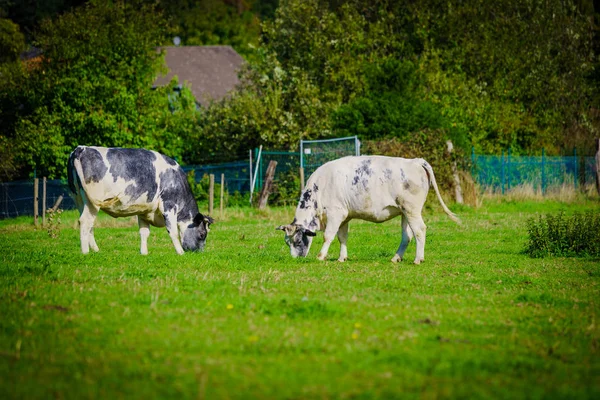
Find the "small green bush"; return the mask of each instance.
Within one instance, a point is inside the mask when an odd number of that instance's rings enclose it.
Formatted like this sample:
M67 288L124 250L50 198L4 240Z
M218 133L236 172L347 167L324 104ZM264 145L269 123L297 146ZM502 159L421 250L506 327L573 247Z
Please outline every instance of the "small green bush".
M600 256L600 213L589 211L585 213L577 213L571 216L565 216L563 212L553 215L549 214L535 218L528 219L527 226L529 238L525 252L531 257L560 256Z

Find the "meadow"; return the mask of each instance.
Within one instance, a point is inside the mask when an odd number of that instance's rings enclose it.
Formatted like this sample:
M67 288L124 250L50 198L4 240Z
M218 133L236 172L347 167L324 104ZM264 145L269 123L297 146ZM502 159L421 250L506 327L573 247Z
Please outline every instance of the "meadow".
M54 238L26 218L0 221L0 392L5 399L71 398L322 399L467 398L528 399L547 398L600 399L600 260L596 258L530 258L523 252L527 238L526 219L544 213L600 210L598 200L575 200L571 202L487 199L477 208L450 206L462 219L461 226L451 222L436 206L431 194L423 217L428 227L424 264L412 265L416 246L411 242L405 261L396 265L390 262L400 240L400 219L377 225L359 221L350 222L349 261L337 263L338 242L332 244L327 262L315 260L323 235L318 235L307 259L292 259L277 225L292 221L293 207L273 208L263 212L248 208L227 209L222 219L217 213L204 253L177 256L164 229L151 228L148 256L140 256L136 222L101 215L96 233L100 253L80 255L76 211L64 212L58 237Z

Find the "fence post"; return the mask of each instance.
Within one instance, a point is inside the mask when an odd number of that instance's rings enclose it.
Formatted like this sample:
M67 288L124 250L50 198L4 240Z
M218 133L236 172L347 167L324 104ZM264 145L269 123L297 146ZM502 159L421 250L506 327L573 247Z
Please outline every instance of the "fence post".
M38 225L39 199L39 180L38 178L34 178L34 224L36 228Z
M253 177L253 168L252 155L252 151L250 148L249 153L249 174L250 182L249 180L250 186L250 193L252 193ZM251 202L251 195L250 197L250 204Z
M545 150L546 149L542 148L542 154L541 173L541 181L542 179L541 185L542 195L544 195L546 191L545 178Z
M475 173L475 151L474 146L472 146L471 157L471 174L474 179Z
M510 191L510 186L511 188L510 181L510 161L511 151L511 147L509 147L508 149L507 168L507 172L506 170L507 176L507 191Z
M259 209L263 209L266 207L269 195L271 190L272 183L274 176L277 162L272 159L269 163L266 174L264 183L260 197L259 202Z
M576 190L578 186L579 173L578 166L577 154L576 147L573 148L574 160L574 172L575 170L574 177L574 186Z
M54 212L58 209L63 199L63 197L64 196L60 195L59 196L55 202L51 210Z
M210 174L209 177L209 204L208 211L209 215L212 214L214 206L214 174Z
M463 204L462 189L460 183L460 178L458 172L457 165L455 161L451 161L451 167L453 178L453 184L455 192L455 199L458 204ZM449 140L446 142L447 146L448 155L452 158L453 145L451 141Z
M250 197L250 204L252 204L253 193L256 182L258 171L259 166L261 162L262 145L261 144L258 150L254 149L257 153L257 154L255 162L256 164L253 177L253 181L251 182Z
M600 194L600 138L596 138L596 191L597 189L599 196Z
M304 168L300 167L299 169L300 179L300 191L303 192L305 187L305 183Z
M224 198L224 190L225 182L224 173L222 173L221 176L220 198L220 216L221 220L223 218Z
M501 191L502 195L504 195L505 175L505 161L504 150L502 150L501 165Z
M42 204L42 227L45 227L46 223L46 207L47 179L46 177L43 177L43 185Z

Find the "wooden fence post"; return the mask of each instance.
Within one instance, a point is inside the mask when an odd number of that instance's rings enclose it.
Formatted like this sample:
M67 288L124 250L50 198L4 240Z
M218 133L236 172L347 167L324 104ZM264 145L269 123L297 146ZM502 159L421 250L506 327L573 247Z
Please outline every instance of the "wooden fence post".
M271 191L272 183L274 176L277 162L272 159L269 163L265 176L265 180L259 201L259 209L263 209L267 206L268 197Z
M224 173L222 173L221 176L220 198L220 216L221 220L223 218L224 200L224 192L225 180Z
M214 174L210 174L209 177L209 202L208 211L209 215L212 214L214 206Z
M596 182L596 186L599 196L600 194L600 138L596 138L597 152L596 150L595 161L595 168Z
M59 196L55 202L55 203L51 209L51 211L55 212L59 207L63 199L63 197L64 196L60 195Z
M303 192L305 187L305 183L304 168L300 167L299 169L300 179L300 191Z
M452 173L453 177L453 183L455 194L455 199L458 204L463 204L463 199L462 190L460 182L460 178L458 172L457 165L454 160L451 164ZM449 140L445 143L447 144L447 149L450 156L453 151L453 143Z
M42 227L45 227L46 223L46 207L47 179L46 177L43 177L43 185L42 204Z
M34 224L36 228L38 226L39 210L39 180L38 178L34 178Z

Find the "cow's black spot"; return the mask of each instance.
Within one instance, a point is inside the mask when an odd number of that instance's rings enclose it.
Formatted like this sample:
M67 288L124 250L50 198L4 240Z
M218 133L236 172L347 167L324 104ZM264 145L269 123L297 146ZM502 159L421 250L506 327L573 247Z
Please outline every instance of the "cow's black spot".
M387 180L391 180L392 176L392 171L390 169L386 169L383 171L384 177Z
M404 189L407 190L410 188L410 183L407 181L405 181L403 185Z
M108 169L104 163L102 156L99 151L91 148L82 148L82 151L80 152L78 157L82 165L82 167L85 183L98 182L104 177Z
M363 160L360 165L355 171L355 175L353 179L352 185L356 185L362 181L363 186L366 190L367 184L367 178L371 176L374 171L370 168L371 160Z
M198 207L189 185L185 172L180 168L166 170L160 174L160 185L161 199L164 204L165 211L169 211L175 208L177 209L177 221L191 221L198 213Z
M317 220L316 216L315 218L314 216L308 225L310 227L308 228L316 229L318 225Z
M304 209L309 207L308 202L311 200L312 192L310 189L307 189L302 195L299 205L300 210L301 209Z
M156 157L154 153L148 150L142 149L112 148L107 151L107 157L110 167L109 172L113 175L114 183L119 178L129 181L133 181L134 184L129 185L124 192L134 200L146 193L148 201L151 201L156 195L158 188L156 181L156 170L154 164Z
M403 169L400 169L401 176L401 180L403 181L407 181L407 179Z
M313 189L314 193L317 193L319 189L318 185L316 183L314 184L313 185Z
M371 163L370 159L363 161L360 166L356 171L357 174L370 176L373 174L373 170L370 167Z
M161 155L165 161L166 162L170 165L173 166L177 165L177 162L173 159L169 157L162 154Z

